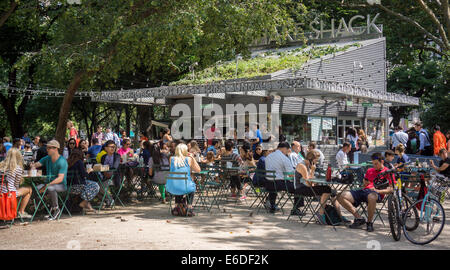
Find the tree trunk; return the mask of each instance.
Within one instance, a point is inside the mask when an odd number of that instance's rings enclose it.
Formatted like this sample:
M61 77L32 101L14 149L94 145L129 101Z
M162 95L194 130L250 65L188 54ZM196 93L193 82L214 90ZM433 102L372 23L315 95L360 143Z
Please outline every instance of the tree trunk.
M149 127L151 118L150 113L151 106L142 105L138 105L137 107L138 127L138 131L144 134L144 136L149 137L149 135L147 129Z
M76 73L65 94L60 110L58 122L56 130L56 134L55 136L56 140L60 143L60 153L62 153L65 142L65 135L67 126L67 122L69 115L71 107L72 102L75 94L81 83L82 78L85 73L84 71Z

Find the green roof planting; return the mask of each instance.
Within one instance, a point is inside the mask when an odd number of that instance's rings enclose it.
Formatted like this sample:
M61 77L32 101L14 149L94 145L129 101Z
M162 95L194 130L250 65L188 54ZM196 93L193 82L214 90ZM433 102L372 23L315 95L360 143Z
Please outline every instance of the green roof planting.
M345 51L352 47L358 47L362 45L355 43L353 44L340 47L335 45L323 46L304 47L280 52L274 51L265 52L251 58L238 60L236 75L236 61L231 61L218 65L213 66L197 72L195 72L195 78L193 78L191 73L187 74L183 79L172 83L169 85L190 85L203 84L234 79L238 79L249 78L267 75L285 69L299 69L309 60L323 57L323 56L340 52Z

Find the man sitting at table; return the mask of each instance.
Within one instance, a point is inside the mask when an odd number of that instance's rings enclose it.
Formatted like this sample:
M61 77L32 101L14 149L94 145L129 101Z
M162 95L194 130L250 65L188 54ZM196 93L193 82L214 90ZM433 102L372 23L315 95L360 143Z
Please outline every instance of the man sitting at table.
M351 150L351 144L347 142L345 142L344 144L343 142L343 147L339 150L336 156L336 161L339 168L342 169L353 171L356 173L358 181L362 181L363 175L363 173L362 168L358 167L350 167L347 155Z
M373 168L368 169L364 179L364 188L359 190L343 191L337 198L340 204L352 214L355 218L354 222L348 227L353 228L359 228L366 223L368 232L373 232L373 218L375 211L377 202L381 202L385 194L391 194L393 190L391 184L385 189L381 190L375 189L373 182L379 174L388 170L383 164L384 160L381 153L378 152L371 155ZM366 202L368 206L368 217L367 224L365 219L360 216L356 209L362 202ZM392 180L388 177L390 184Z
M266 179L266 183L265 185L266 189L270 191L268 196L270 204L270 212L274 213L280 209L276 205L277 190L286 190L284 179L284 172L290 172L294 173L294 168L288 156L290 146L288 142L282 142L278 144L277 150L268 155L265 162L267 172L268 171L275 171L275 181Z
M58 150L60 146L59 142L55 140L51 140L51 141L47 143L47 148L48 156L45 157L39 160L39 162L32 164L32 168L38 168L43 166L46 168L47 174L46 184L41 184L37 186L37 187L42 194L46 187L51 199L51 213L48 217L49 220L54 220L59 217L60 211L58 204L58 197L57 193L66 191L67 187L66 180L68 165L67 161L60 155Z

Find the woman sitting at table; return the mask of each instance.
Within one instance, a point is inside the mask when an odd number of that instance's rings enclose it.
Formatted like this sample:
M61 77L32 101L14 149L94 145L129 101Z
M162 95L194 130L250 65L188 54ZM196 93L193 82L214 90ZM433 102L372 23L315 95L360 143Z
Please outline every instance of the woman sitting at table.
M4 161L0 162L0 170L4 176L4 184L0 187L1 193L12 192L16 192L16 197L23 197L19 208L18 215L19 218L29 218L33 217L24 211L28 203L32 193L32 190L30 186L23 187L19 187L22 179L23 173L23 158L21 154L19 149L15 148L11 148L7 153L6 157Z
M206 155L205 162L204 162L206 166L214 166L215 159L214 152L210 151L208 151Z
M198 164L191 154L188 153L188 149L186 144L181 143L176 146L175 152L175 156L171 157L170 162L170 172L182 172L187 173L187 182L169 178L167 181L166 186L167 191L175 196L175 201L179 209L183 209L183 196L186 195L187 199L187 216L194 216L193 208L192 206L196 189L196 186L191 177L191 172L200 172L200 168Z
M143 144L143 149L141 153L140 152L140 157L142 157L144 162L144 164L148 164L149 159L151 158L152 148L152 143L151 143L148 141L144 141Z
M104 149L106 153L101 157L100 164L104 165L108 165L110 170L112 170L115 172L105 172L101 174L102 181L108 180L106 187L113 184L118 187L120 184L120 175L118 171L120 164L120 155L115 152L116 148L115 141L110 140L105 143ZM112 196L111 195L107 196L107 200L106 204L111 205L113 201L108 197ZM103 194L103 189L101 189L99 194ZM108 181L112 179L112 181ZM109 189L108 190L109 193Z
M128 139L124 139L122 145L122 146L118 151L117 153L123 158L125 154L129 158L133 157L134 152L133 149L130 148L131 144L131 141Z
M314 173L315 174L316 165L320 157L320 155L317 151L313 150L306 153L306 158L297 165L295 173L295 181L294 183L295 195L308 196L320 196L320 203L321 205L318 213L316 213L317 218L322 225L326 225L325 212L324 207L326 202L331 194L331 188L328 186L315 186L309 179L315 179ZM336 200L335 206L338 213L340 214L340 205ZM345 222L349 222L345 218L341 216L342 220ZM296 198L295 203L299 200ZM302 178L305 181L301 181Z
M85 211L88 212L92 212L96 211L91 207L90 201L95 198L99 191L99 185L95 182L87 180L89 173L93 171L90 169L86 170L83 161L83 152L79 149L74 149L68 159L68 181L72 182L71 194L80 195L83 201L78 205Z
M83 160L87 155L89 147L89 142L87 140L83 139L81 139L79 143L79 147L78 148L82 151L83 155Z
M169 169L169 160L167 154L162 152L161 151L158 143L152 144L152 151L151 149L152 154L147 163L149 168L149 175L153 176L152 181L157 184L160 192L161 197L161 201L163 204L166 203L165 192L166 177Z
M253 177L254 173L248 174L249 168L252 167L256 167L256 164L253 158L253 154L250 150L250 146L245 144L244 145L244 146L240 148L240 155L243 162L240 167L241 179L244 184L243 188L242 189L242 196L239 198L242 200L246 199L246 193L249 189L250 187L247 182L250 182Z
M198 145L197 141L193 140L188 143L188 152L192 154L196 160L197 162L201 162L202 158L201 155L201 151Z
M64 148L63 153L63 157L67 160L74 148L75 150L76 146L76 140L74 138L70 138L67 143L67 147Z

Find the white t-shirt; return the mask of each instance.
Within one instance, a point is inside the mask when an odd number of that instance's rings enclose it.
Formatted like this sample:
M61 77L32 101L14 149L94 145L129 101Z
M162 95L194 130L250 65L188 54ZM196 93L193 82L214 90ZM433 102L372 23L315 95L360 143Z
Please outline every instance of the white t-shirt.
M336 160L339 167L343 167L347 165L348 164L349 164L347 157L347 155L342 149L340 150L339 151L336 156Z
M352 146L353 149L353 144L357 150L358 149L358 145L357 140L358 142L358 136L354 137L351 135L347 135L347 137L346 137L349 142ZM350 143L352 142L355 144Z

